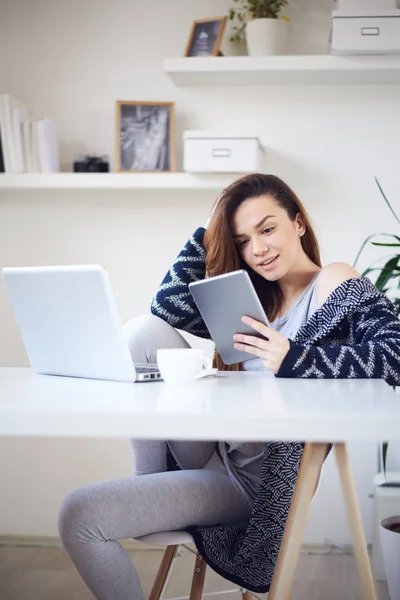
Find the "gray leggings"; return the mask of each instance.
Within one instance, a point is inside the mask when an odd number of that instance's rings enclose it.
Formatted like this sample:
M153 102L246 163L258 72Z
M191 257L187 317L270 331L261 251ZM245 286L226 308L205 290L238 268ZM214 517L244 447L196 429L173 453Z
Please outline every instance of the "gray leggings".
M154 532L183 529L190 525L209 525L242 521L249 517L250 509L231 482L215 452L216 442L154 441L132 440L135 477L89 485L74 491L64 500L59 517L59 531L63 544L84 581L98 600L143 600L144 596L137 573L128 555L117 540L135 538ZM156 362L156 348L169 347L189 347L183 337L172 327L154 315L146 315L132 320L126 324L124 328L134 363ZM166 472L166 452L167 444L182 471ZM136 385L153 385L141 383Z

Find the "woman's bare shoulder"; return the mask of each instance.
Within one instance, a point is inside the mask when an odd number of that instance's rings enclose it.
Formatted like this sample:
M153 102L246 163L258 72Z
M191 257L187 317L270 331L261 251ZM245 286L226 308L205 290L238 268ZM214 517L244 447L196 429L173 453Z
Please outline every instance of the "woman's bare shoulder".
M318 308L323 304L331 293L346 280L353 278L359 277L360 273L350 265L342 262L333 262L322 268L316 280L316 288L317 304Z

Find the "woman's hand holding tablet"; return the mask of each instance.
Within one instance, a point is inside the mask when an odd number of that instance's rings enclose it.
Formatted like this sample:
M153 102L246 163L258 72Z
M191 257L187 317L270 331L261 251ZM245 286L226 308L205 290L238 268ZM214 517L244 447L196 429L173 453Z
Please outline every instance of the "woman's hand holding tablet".
M254 356L259 356L263 361L267 369L271 370L276 373L290 346L289 341L269 326L269 322L249 276L245 270L239 270L226 274L212 277L189 284L189 288L201 315L219 352L224 363L228 365L249 360ZM239 335L236 344L235 335Z
M261 338L254 335L234 334L233 338L234 342L234 348L251 354L261 359L266 369L271 370L275 375L279 370L282 363L290 348L290 341L272 328L250 317L242 316L242 322L251 327L262 336Z

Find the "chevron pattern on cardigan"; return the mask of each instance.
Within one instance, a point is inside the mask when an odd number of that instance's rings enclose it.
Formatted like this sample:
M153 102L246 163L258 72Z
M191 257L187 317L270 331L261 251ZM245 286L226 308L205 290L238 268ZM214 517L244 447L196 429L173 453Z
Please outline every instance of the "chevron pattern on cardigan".
M189 240L166 275L151 305L151 312L163 319L176 328L184 330L203 338L211 338L208 330L199 312L192 296L188 288L189 283L205 278L206 273L205 258L205 250L203 244L205 228L199 228Z
M304 449L303 444L298 442L268 442L265 446L260 483L249 520L238 524L230 525L223 524L209 527L189 527L188 531L193 537L197 547L208 564L223 577L248 590L261 593L268 592L272 579L287 519Z
M277 377L326 378L383 378L389 385L400 386L400 321L397 316L395 307L391 301L374 287L370 280L363 276L345 281L332 293L324 304L318 309L290 342L290 349L277 373Z
M333 291L324 304L319 308L290 341L290 348L276 377L323 378L384 378L389 385L400 385L400 323L393 303L364 276L345 281ZM282 539L303 452L303 443L294 442L266 442L259 486L249 521L237 524L188 528L194 538L198 549L208 564L223 577L251 591L263 593L269 590ZM166 276L151 306L152 312L175 327L205 338L211 337L187 287L190 282L205 277L205 251L203 246L204 228L199 228L189 240Z

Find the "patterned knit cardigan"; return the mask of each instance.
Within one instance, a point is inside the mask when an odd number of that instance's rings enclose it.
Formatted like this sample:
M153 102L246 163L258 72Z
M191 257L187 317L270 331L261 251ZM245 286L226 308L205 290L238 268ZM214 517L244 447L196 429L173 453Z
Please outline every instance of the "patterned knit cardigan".
M389 385L400 386L400 323L393 303L365 277L357 277L345 281L333 291L324 303L301 328L290 343L290 349L277 373L276 377L323 378L383 378ZM303 442L266 442L260 481L249 520L237 524L193 527L187 528L194 538L197 548L211 568L227 579L251 591L263 593L269 590L279 551L304 448ZM197 309L188 287L189 282L205 278L205 250L203 245L204 229L200 227L189 240L163 281L151 305L151 311L173 326L204 338L211 337Z

